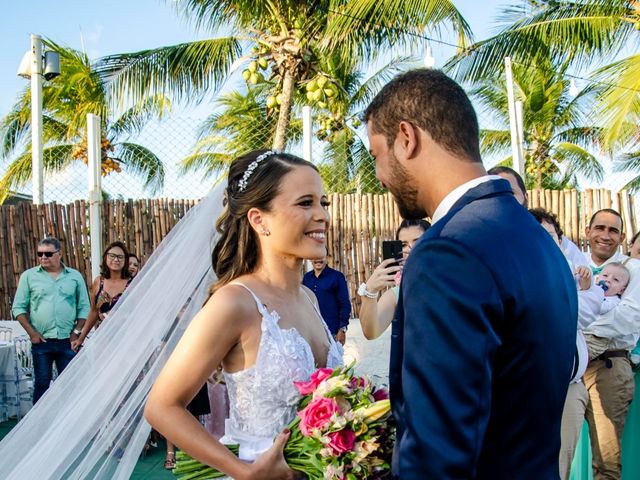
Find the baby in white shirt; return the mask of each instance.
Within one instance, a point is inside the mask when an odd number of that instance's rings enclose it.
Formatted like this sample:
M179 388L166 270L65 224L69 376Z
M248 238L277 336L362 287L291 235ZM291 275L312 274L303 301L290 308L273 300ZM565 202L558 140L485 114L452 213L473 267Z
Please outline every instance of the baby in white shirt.
M600 307L600 314L604 314L614 309L621 301L620 297L628 285L630 278L630 272L624 265L618 262L613 262L606 265L596 278L596 284L602 288L603 292L603 300ZM590 359L596 358L609 348L610 339L587 334L584 335L588 346L589 354Z
M596 284L602 288L604 292L604 297L599 314L607 313L617 306L620 302L620 297L628 285L630 278L630 274L627 268L619 262L614 262L606 265L596 279Z

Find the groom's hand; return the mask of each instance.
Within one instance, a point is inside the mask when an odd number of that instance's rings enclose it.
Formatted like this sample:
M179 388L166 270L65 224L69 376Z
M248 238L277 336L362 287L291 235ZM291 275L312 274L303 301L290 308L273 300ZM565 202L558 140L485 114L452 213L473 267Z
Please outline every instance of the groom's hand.
M276 438L271 448L262 454L251 466L251 470L248 478L264 480L294 480L301 477L297 473L290 469L285 460L283 453L284 447L290 436L290 431L287 429L280 433Z

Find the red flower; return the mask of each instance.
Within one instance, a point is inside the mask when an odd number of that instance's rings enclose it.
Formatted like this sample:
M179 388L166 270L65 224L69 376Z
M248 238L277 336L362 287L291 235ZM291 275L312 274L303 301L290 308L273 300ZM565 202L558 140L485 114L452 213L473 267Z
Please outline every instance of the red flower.
M323 397L312 401L301 411L297 413L300 418L300 430L304 436L311 436L314 429L321 429L329 425L332 415L340 410L339 409L338 405L334 399Z
M327 368L321 368L315 371L311 376L310 380L305 382L295 381L293 382L296 387L301 395L306 395L312 393L318 386L321 382L329 377L333 373L333 369Z
M389 394L387 390L382 388L378 389L377 389L373 392L373 396L376 402L377 401L384 400L389 398Z
M353 431L348 429L344 429L336 432L331 433L328 435L330 439L329 446L333 451L337 455L347 452L352 451L355 445L356 435Z

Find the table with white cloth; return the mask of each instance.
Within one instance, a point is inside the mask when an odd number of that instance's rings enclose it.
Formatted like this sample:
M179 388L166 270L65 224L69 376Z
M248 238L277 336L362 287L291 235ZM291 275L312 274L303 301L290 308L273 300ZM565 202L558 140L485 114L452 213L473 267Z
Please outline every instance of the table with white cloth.
M16 352L16 345L12 342L0 342L0 422L3 422L13 417L19 418L26 414L31 406L30 394L32 387L32 379L25 375L21 368L19 368Z

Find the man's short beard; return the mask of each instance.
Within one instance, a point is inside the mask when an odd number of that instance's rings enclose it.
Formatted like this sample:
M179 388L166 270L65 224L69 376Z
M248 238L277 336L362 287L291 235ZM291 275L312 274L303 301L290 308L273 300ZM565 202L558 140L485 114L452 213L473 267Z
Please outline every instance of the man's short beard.
M410 220L417 220L425 218L427 214L423 207L418 202L418 190L415 185L415 181L404 167L400 163L391 150L390 154L391 158L390 167L390 180L386 185L388 189L393 195L398 206L399 212L402 218Z

